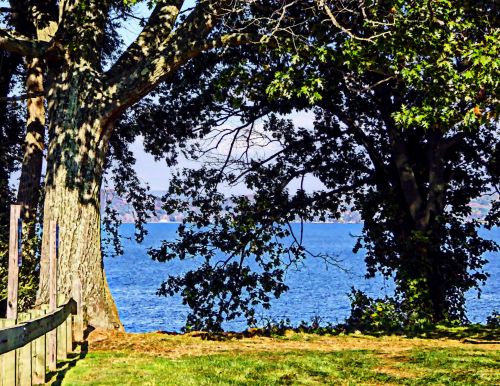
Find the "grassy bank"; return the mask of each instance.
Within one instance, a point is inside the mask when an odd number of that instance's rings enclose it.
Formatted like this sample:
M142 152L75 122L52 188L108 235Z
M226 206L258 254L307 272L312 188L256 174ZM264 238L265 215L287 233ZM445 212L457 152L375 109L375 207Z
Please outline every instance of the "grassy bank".
M198 334L178 336L162 334L110 334L97 332L91 335L87 353L82 354L82 359L75 360L53 377L56 384L69 385L298 385L489 385L500 384L500 347L494 339L485 340L474 338L408 338L391 336L379 337L359 335L337 336L323 336L308 334L289 333L281 337L263 337L241 338L236 336L222 337L218 340L207 340L204 335Z

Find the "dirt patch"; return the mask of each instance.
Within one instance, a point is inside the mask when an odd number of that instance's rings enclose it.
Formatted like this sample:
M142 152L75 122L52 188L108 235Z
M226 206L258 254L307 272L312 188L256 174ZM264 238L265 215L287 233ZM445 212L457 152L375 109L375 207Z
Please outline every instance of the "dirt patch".
M386 366L381 366L375 367L371 370L374 372L388 375L394 377L402 379L413 379L417 378L418 375L414 373L410 373L407 369L401 369L388 365L384 365Z
M392 361L404 358L407 351L417 348L423 349L448 348L460 348L467 349L480 347L476 345L449 339L423 339L415 338L411 339L395 336L376 337L361 335L337 336L320 336L309 334L287 333L286 337L267 337L257 336L247 337L243 335L227 335L224 339L214 340L208 340L206 334L202 333L183 334L185 335L157 333L135 334L109 331L95 330L89 336L89 351L131 351L142 354L174 358L188 355L192 356L207 355L225 353L264 352L268 351L276 352L302 350L326 352L345 350L366 350L373 351ZM500 346L493 344L481 344L480 348L484 350L498 350Z

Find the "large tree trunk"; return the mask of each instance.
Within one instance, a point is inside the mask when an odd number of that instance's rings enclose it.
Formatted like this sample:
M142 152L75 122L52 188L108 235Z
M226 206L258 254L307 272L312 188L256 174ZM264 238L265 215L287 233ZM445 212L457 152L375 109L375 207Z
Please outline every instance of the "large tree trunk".
M45 202L44 221L46 230L50 220L57 220L59 228L58 279L58 293L70 296L73 279L77 276L82 283L87 321L91 326L109 329L122 329L117 310L106 280L101 253L99 195L99 185L95 185L92 190L90 199L82 200L81 190L68 184L68 172L65 167L60 167L54 182L47 186ZM47 283L47 265L43 264L41 274L41 283ZM46 285L41 290L40 299L46 299ZM44 232L43 245L47 245L48 232Z
M105 25L111 2L93 0L84 2L62 2L59 16L64 18L64 22L60 23L54 37L57 42L54 55L47 59L47 70L48 88L46 94L48 110L48 145L43 222L46 231L51 221L58 221L59 235L57 292L66 298L70 297L73 280L77 277L82 284L85 315L88 325L108 329L123 329L105 277L101 251L100 188L106 154L114 118L110 118L110 106L113 101L110 96L104 97L106 87L102 70L102 44ZM40 280L37 303L45 303L48 299L48 260L49 232L44 231L42 238L42 251L40 269Z
M73 279L78 277L82 284L87 320L91 326L109 329L123 329L105 277L101 248L100 203L100 189L104 163L111 129L109 121L100 116L96 95L98 88L89 86L95 79L89 74L73 71L72 89L66 91L62 86L48 93L53 95L49 100L49 128L50 140L48 152L44 210L44 224L46 228L51 220L57 220L59 227L58 282L58 293L70 297ZM44 232L42 243L42 258L38 302L45 302L47 298L48 266L48 232Z

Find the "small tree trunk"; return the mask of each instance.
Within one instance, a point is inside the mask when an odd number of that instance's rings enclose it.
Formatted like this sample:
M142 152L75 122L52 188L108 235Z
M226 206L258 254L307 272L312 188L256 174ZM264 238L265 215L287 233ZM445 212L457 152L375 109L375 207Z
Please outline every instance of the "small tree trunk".
M24 145L24 153L20 180L17 199L19 203L23 205L23 214L24 220L33 221L36 215L36 209L40 196L40 184L43 160L43 154L45 139L45 131L46 113L44 103L46 99L42 96L27 99L27 120L26 137ZM44 91L44 75L45 67L42 59L38 58L27 59L27 65L26 92L29 94L42 94ZM57 24L53 21L46 21L40 28L36 28L37 38L42 41L49 41L55 33L57 29ZM24 28L30 28L25 25L28 21L24 20L22 22L18 20L18 30L25 33Z
M32 306L34 302L39 278L39 240L36 234L36 218L40 195L43 158L43 154L45 143L45 124L46 120L45 99L42 95L44 91L44 75L45 67L44 60L40 58L25 58L26 76L26 93L40 96L27 99L27 105L26 132L24 141L21 171L18 188L17 202L22 205L23 231L23 260L20 272L20 286L23 287L21 301L21 309L26 309ZM24 13L29 7L29 1L11 1L11 5L16 11L12 21L18 32L28 36L36 33L38 40L49 42L57 29L55 21L48 18L49 14L35 18L40 22L38 26L33 25L33 21ZM40 3L37 7L38 12L44 12L48 4Z
M20 128L16 127L8 102L0 99L0 198L0 230L5 231L0 234L0 241L8 240L8 229L10 206L12 197L9 182L10 175L14 168L14 164L18 161L18 155L16 149L19 139ZM21 58L17 55L8 53L4 51L0 51L0 97L4 98L8 96L10 90L12 79L17 68L21 62Z
M27 127L24 148L24 152L20 179L17 199L19 204L23 205L23 219L29 222L34 220L36 215L36 208L39 200L40 184L42 170L45 128L45 116L44 99L42 96L28 99L27 104L28 113L27 116ZM43 70L39 59L32 59L27 66L27 93L36 93L43 92Z

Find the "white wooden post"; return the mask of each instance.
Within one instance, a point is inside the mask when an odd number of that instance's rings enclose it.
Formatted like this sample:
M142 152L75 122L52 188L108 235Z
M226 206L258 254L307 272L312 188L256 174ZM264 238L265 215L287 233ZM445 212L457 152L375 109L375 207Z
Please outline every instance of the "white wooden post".
M20 205L11 205L10 220L9 256L8 275L8 286L7 309L6 315L7 319L17 319L18 303L18 286L20 242L19 237L19 231L21 207Z
M16 350L15 350L17 357L17 381L19 386L32 386L32 342L29 342L22 347ZM21 322L29 321L31 317L30 312L26 313L20 313L17 320L17 325Z
M73 280L72 291L72 298L76 301L77 305L77 314L73 316L73 333L74 341L79 343L83 342L84 338L84 329L83 310L83 306L82 285L80 280L78 276L75 276Z

